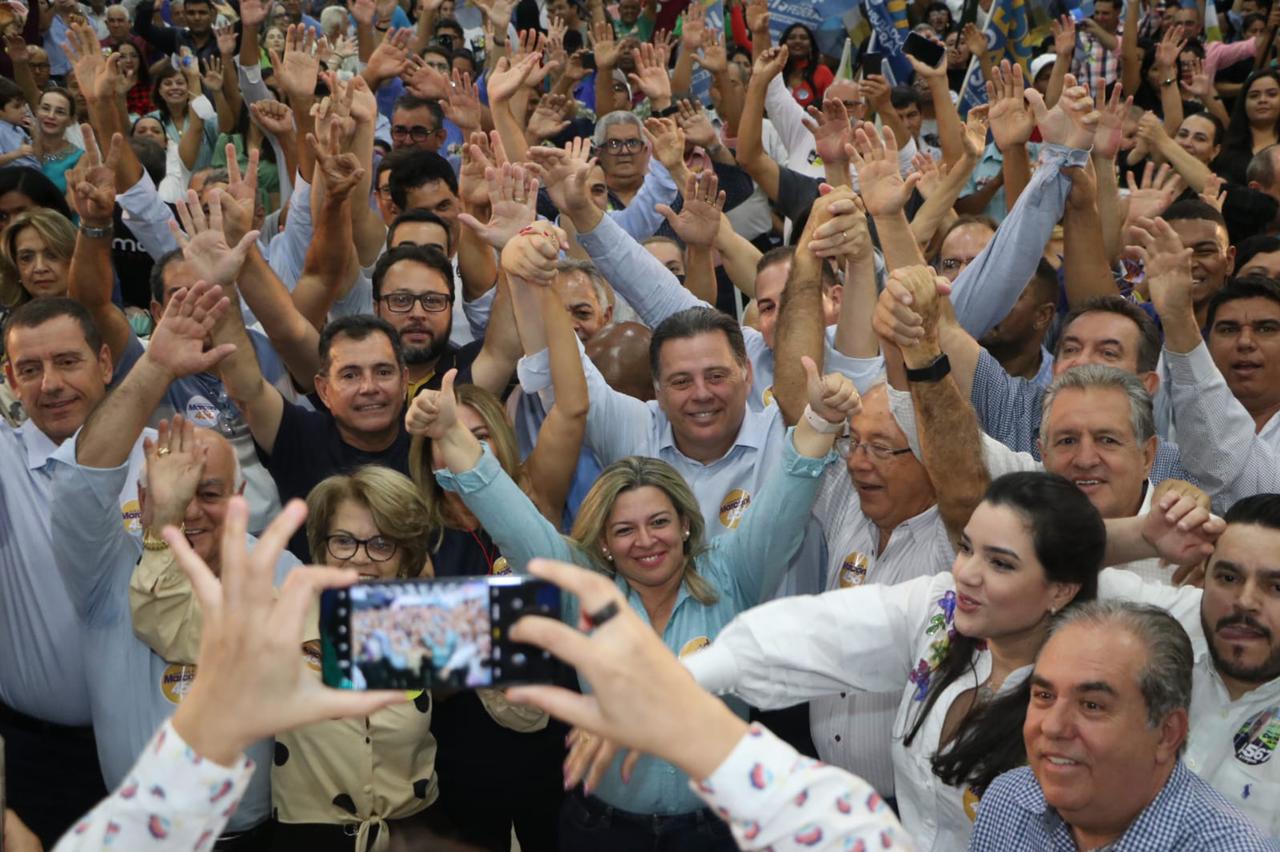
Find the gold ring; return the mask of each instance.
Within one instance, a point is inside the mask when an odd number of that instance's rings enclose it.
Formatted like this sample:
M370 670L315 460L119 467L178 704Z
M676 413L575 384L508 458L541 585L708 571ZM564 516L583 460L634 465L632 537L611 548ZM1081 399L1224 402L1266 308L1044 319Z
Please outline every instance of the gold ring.
M157 450L157 456L162 457L168 455L171 451L169 447L162 447Z

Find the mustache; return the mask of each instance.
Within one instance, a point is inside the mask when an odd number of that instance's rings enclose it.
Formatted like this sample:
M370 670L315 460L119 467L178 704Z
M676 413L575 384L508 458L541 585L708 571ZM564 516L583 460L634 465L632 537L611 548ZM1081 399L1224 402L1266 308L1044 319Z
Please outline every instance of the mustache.
M1220 620L1215 627L1215 632L1225 628L1240 625L1257 631L1270 641L1271 638L1271 631L1247 615L1242 614L1228 616Z

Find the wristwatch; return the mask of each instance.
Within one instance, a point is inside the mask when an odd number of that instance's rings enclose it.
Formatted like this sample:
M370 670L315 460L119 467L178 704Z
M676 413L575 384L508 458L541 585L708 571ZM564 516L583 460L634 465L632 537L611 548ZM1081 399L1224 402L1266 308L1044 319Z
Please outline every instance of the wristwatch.
M79 227L79 231L90 238L99 239L111 238L114 233L113 225L109 225L97 227L86 224L82 221Z
M927 366L914 369L908 368L905 373L909 382L921 383L938 382L951 372L951 366L947 355L944 353L939 355Z

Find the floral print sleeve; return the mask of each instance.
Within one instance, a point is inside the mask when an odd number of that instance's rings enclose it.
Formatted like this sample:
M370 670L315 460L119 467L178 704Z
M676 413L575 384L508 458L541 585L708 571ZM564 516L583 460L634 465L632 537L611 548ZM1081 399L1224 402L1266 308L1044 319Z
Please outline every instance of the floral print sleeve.
M210 850L247 789L255 765L243 756L235 767L223 767L196 754L173 729L171 721L166 721L153 737L121 785L63 836L52 852L85 852L89 850L114 849L141 852L148 850Z
M691 782L691 786L730 826L741 849L748 850L907 850L915 848L888 806L868 783L845 771L805 757L758 724L753 724L722 765L705 782Z

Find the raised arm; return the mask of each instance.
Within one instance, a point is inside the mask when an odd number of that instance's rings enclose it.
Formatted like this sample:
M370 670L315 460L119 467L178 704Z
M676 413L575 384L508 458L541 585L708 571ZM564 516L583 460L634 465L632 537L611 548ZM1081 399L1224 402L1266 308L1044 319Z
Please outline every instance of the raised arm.
M340 153L340 142L333 133L325 146L308 134L307 143L312 150L325 183L325 190L315 211L314 236L308 249L302 273L292 294L293 304L315 329L320 330L326 324L332 304L350 288L357 261L352 238L352 193L363 181L367 173L354 153Z
M987 84L988 100L991 105L989 115L991 131L997 147L1002 153L1002 174L1007 208L1012 209L1030 180L1031 169L1026 147L1034 128L1034 118L1024 98L1025 89L1021 66L1005 61L993 69L992 78Z
M1098 205L1098 181L1092 160L1087 160L1084 166L1067 170L1071 177L1072 186L1063 215L1064 241L1063 278L1069 307L1074 308L1095 297L1114 295L1118 293L1106 251Z
M718 191L718 181L714 170L706 169L699 176L689 175L686 181L684 193L684 204L680 213L676 214L665 204L656 207L686 246L686 276L683 286L703 303L714 304L716 297L716 280L711 249L721 225L720 221L726 193Z
M924 79L928 88L938 131L938 136L943 155L943 161L949 165L954 165L964 153L963 133L965 129L955 104L952 100L948 85L946 53L944 53L937 66L931 68L913 57L908 58L918 78Z
M214 325L229 308L229 302L217 284L201 281L189 290L177 290L170 298L164 314L152 334L149 346L122 382L93 410L76 440L76 462L86 468L117 468L126 461L143 429L174 380L209 370L230 354L232 346L218 345L206 350L206 339Z
M111 260L115 195L115 175L122 148L127 147L119 133L112 136L106 163L101 160L95 135L91 127L86 124L81 126L85 141L85 153L67 175L68 195L81 221L69 272L69 295L88 309L96 326L110 350L114 364L119 364L134 335L123 314L111 300L113 281Z
M855 133L855 142L845 147L859 176L859 191L867 211L873 217L887 268L891 270L898 267L924 264L924 259L904 213L905 206L920 176L919 172L912 172L904 181L899 170L897 140L892 130L886 127L881 138L872 125L864 123Z
M739 126L736 154L736 160L760 187L771 201L777 201L779 185L779 165L765 153L762 138L764 111L770 81L779 74L786 63L787 48L771 48L759 55L755 62L751 76L747 84Z
M917 417L923 463L934 485L939 511L953 543L958 541L966 523L985 493L990 478L984 461L981 434L974 410L961 393L954 379L949 375L942 378L908 381ZM928 267L919 266L894 271L892 277L912 294L916 310L922 314L924 335L917 344L901 350L907 370L921 370L933 366L942 354L937 331L940 308L939 290L947 287Z
M544 514L555 524L560 520L578 462L585 431L588 407L588 392L577 339L564 304L552 285L555 277L555 262L566 235L544 221L533 227L531 232L514 238L503 250L503 268L507 273L514 300L519 302L516 313L526 351L532 354L547 349L555 400L539 430L533 450L524 463ZM541 278L521 277L520 272L541 274Z

